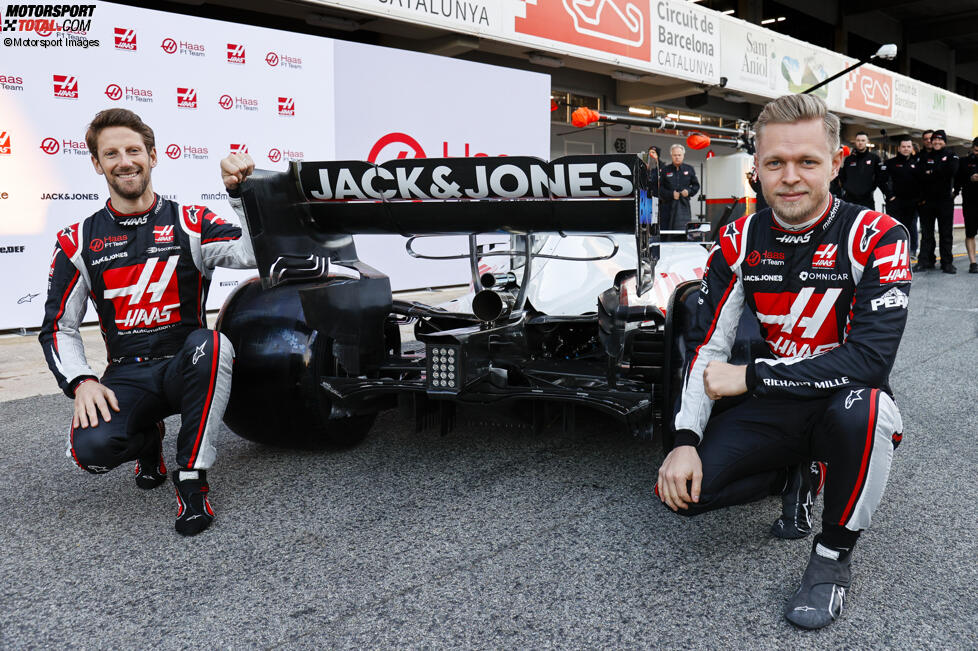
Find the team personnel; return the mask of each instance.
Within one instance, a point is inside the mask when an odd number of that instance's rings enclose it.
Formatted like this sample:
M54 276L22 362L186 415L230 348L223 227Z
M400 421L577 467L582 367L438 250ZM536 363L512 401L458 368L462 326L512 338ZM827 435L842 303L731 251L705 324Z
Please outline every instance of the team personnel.
M214 267L250 268L256 265L249 235L242 229L225 221L203 205L180 205L154 194L150 174L158 162L153 130L127 109L108 109L97 114L85 134L95 171L106 178L110 198L101 210L59 232L50 271L45 313L39 339L50 368L64 393L75 400L67 453L80 468L101 475L122 463L137 459L135 484L148 490L164 483L167 476L162 454L162 418L178 412L183 420L177 438L177 469L172 473L179 504L175 528L181 535L193 535L207 528L215 516L208 500L207 470L216 458L213 443L229 394L234 351L226 337L206 327L204 310L211 275ZM88 366L79 329L90 297L98 315L110 364L100 380ZM250 156L233 154L221 161L222 178L230 196L237 197L239 185L255 168ZM241 201L231 198L237 211Z
M891 193L888 187L885 168L879 156L868 149L869 138L865 132L858 132L855 138L855 148L849 156L845 158L839 173L839 178L843 193L843 197L846 201L864 206L875 211L875 204L873 196L874 188L879 188L885 198L891 197Z
M652 198L657 198L659 194L659 179L661 171L660 165L659 148L651 144L648 148L645 159L649 177L649 185L648 196Z
M784 96L766 105L757 120L755 160L770 209L742 218L723 228L710 254L705 275L694 304L679 408L675 418L675 445L659 469L656 493L675 512L688 515L752 501L782 491L782 516L771 530L779 538L800 538L810 533L812 501L824 486L822 525L800 585L783 610L787 620L802 628L821 628L839 617L850 582L850 560L854 545L882 500L894 449L902 438L902 420L887 382L906 322L911 278L906 229L890 217L829 196L829 184L842 162L838 120L818 97L802 94ZM758 320L771 353L744 366L727 363L743 309L750 309ZM744 396L740 402L714 413L714 402L728 396Z
M677 230L684 229L686 224L691 220L690 198L694 196L699 192L700 184L693 167L684 163L685 148L678 143L672 145L670 149L672 163L662 168L660 179L660 227L665 230Z
M955 154L946 148L946 136L944 130L937 130L932 133L930 151L922 152L916 168L917 177L920 185L923 202L919 207L920 225L920 248L914 271L924 271L935 268L936 261L935 254L934 226L936 221L939 234L939 245L941 269L944 273L953 274L957 272L952 259L953 223L953 188L957 174L959 160Z
M969 273L978 273L978 262L976 262L975 243L975 237L978 232L978 138L974 138L972 145L971 154L960 160L958 173L955 184L955 194L960 192L962 196L962 207L965 224L965 244L970 263L969 268Z
M918 153L918 157L922 156L928 152L932 151L932 138L934 131L929 129L922 132L921 140L922 148Z
M887 213L902 223L909 231L910 256L916 255L917 247L917 231L916 216L917 206L920 200L920 191L916 174L917 162L913 152L913 144L911 138L902 138L899 144L897 155L887 160L885 165L891 191L887 204Z

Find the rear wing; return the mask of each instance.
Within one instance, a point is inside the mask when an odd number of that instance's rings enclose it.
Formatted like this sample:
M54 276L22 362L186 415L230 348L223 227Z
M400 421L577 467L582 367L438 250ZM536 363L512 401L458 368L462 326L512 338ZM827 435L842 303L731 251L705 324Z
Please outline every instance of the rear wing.
M640 294L651 288L659 251L659 227L656 201L648 196L647 166L635 155L566 156L549 162L530 157L495 157L394 160L380 165L362 161L292 162L287 172L256 171L243 186L242 199L264 288L284 283L325 279L329 261L356 261L353 234L458 235L498 232L516 233L547 232L582 234L635 233L637 248L637 289Z

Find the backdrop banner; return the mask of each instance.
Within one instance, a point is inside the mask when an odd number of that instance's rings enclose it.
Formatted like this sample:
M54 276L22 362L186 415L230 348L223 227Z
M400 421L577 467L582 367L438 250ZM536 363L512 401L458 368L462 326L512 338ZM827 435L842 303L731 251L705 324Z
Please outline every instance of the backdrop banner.
M260 169L285 170L290 160L385 160L399 157L503 155L549 156L549 76L434 56L112 4L97 2L67 6L63 16L41 19L14 15L6 3L2 8L3 44L0 48L0 272L6 280L0 288L0 329L37 327L42 321L47 275L57 231L86 218L109 199L105 180L95 173L84 138L87 125L99 109L129 107L154 129L159 163L152 173L154 190L181 204L206 205L225 218L235 219L220 179L219 160L232 151L249 152ZM375 237L359 242L362 259L390 275L395 290L464 283L468 280L465 264L423 264L406 254L402 237ZM239 281L255 274L249 271L216 270L207 307L216 310ZM500 114L497 97L506 97L506 116ZM505 118L510 115L526 116L515 122Z

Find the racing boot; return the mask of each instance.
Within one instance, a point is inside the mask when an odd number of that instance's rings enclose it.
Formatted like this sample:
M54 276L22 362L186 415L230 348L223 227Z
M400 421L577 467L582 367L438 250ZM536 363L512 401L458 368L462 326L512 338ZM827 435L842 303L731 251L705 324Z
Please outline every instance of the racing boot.
M824 546L819 541L820 537L816 537L810 559L802 579L800 587L788 601L783 611L786 619L796 626L806 629L817 629L827 626L841 615L844 599L849 588L851 580L851 550L837 551Z
M205 470L190 470L182 469L173 472L173 481L176 491L178 502L178 511L175 526L176 531L182 535L187 536L195 535L206 529L212 523L215 514L209 503L207 496L209 490Z
M160 420L145 433L149 441L146 447L137 459L135 470L135 484L141 489L147 490L155 488L163 484L168 476L162 453L162 441L165 434L165 424Z
M784 539L798 539L806 537L812 531L812 511L815 499L823 488L825 477L825 465L819 462L802 463L789 470L787 481L782 496L782 514L771 527L771 535Z
M969 266L969 271L967 272L974 274L978 274L978 262L972 262Z

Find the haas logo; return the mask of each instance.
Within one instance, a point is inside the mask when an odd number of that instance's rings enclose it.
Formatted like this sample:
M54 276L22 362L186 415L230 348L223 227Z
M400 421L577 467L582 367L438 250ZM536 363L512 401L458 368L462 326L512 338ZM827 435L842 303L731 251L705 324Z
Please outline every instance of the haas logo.
M132 29L115 27L114 30L114 38L115 48L120 50L133 51L137 50L136 32Z
M899 240L892 244L878 247L876 257L873 266L879 269L880 283L906 282L911 280L908 245L907 240Z
M123 93L122 89L119 85L115 84L111 84L106 87L105 94L110 100L116 101L122 98Z
M233 106L233 99L229 94L225 94L220 97L219 102L220 107L225 110L230 110Z
M10 136L9 132L5 131L0 131L0 155L9 155L12 153L11 146Z
M245 64L245 47L242 45L227 43L227 59L228 63L239 64Z
M230 154L248 154L248 146L245 144L230 144Z
M179 308L180 302L177 284L176 269L180 255L171 255L162 265L159 257L148 258L145 263L114 269L107 269L103 274L105 285L104 298L112 301L115 313L115 322L118 330L130 330L136 328L149 328L172 323L179 321Z
M372 163L384 162L394 159L405 159L409 158L420 159L427 157L419 142L409 135L398 132L394 132L381 137L373 146L369 152L367 160Z
M79 95L78 90L78 82L77 77L64 75L53 75L54 91L54 96L63 98L78 99Z
M788 293L759 293L755 295L757 310L756 316L760 322L765 337L772 351L782 357L805 357L829 350L839 345L835 311L835 304L842 292L841 288L829 288L822 294L816 294L814 287L806 287L796 294Z
M176 52L177 48L177 42L172 38L165 38L161 44L161 49L168 54L172 54Z
M177 106L181 108L190 108L197 109L197 94L195 88L189 88L177 87Z
M55 138L47 137L41 142L40 148L43 152L49 155L57 154L60 150L60 144Z

